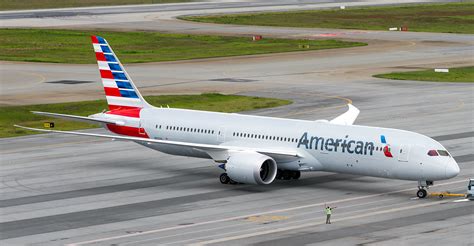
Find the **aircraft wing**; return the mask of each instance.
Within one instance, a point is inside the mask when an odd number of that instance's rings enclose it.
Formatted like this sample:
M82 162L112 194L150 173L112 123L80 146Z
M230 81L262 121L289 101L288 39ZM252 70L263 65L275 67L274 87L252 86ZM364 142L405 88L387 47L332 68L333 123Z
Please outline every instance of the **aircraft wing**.
M348 104L349 109L344 113L342 114L330 121L329 122L333 124L346 125L351 125L354 123L360 112L361 111L351 104Z
M139 142L149 144L157 143L158 144L164 144L177 146L190 147L209 152L236 151L252 151L257 152L262 154L291 157L300 157L296 151L286 150L277 150L261 148L243 147L235 146L215 145L207 144L191 143L176 141L153 139L115 135L98 134L81 132L53 130L33 128L17 125L13 126L34 131L53 133L57 133L73 135L86 136L114 139L115 140L121 140Z
M51 117L71 120L84 122L91 123L101 123L110 124L123 125L125 124L121 121L117 121L109 119L103 119L88 117L72 115L63 114L46 112L34 111L30 111L35 114Z

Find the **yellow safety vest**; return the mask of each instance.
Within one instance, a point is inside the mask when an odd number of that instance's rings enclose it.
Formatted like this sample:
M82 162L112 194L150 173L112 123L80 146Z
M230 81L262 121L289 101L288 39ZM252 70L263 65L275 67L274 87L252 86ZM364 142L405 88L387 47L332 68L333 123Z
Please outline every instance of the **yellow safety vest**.
M327 215L331 215L332 213L332 209L330 208L326 208L325 211Z

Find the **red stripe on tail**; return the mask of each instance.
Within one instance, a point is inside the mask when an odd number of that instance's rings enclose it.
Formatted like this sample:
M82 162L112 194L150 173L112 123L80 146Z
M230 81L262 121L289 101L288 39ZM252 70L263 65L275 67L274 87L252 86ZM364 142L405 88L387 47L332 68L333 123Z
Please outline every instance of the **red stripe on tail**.
M92 43L96 44L100 43L99 42L96 36L91 36Z
M140 118L140 112L142 108L125 106L116 106L119 108L112 109L111 106L115 106L116 105L109 105L109 108L112 110L105 113L108 114L110 114L123 116L136 118Z
M145 138L149 138L149 137L143 128L132 127L126 126L119 126L111 124L107 124L107 128L111 131L117 134L122 135L137 137Z
M109 70L99 70L101 75L101 78L112 79L114 79L114 77L111 71Z
M106 96L112 96L121 97L121 96L120 92L118 88L106 87L104 87L104 89Z
M96 55L96 59L99 61L106 61L106 59L104 53L100 52L96 52L95 55Z
M115 105L109 104L109 108L111 111L118 110L132 110L141 109L141 107L125 106L119 105Z

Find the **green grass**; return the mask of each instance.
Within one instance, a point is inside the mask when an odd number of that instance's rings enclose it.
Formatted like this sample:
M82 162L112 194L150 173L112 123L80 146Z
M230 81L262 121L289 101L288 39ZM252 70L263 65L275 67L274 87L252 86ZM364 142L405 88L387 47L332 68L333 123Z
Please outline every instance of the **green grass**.
M434 69L419 71L406 72L402 72L383 74L374 75L374 77L381 78L400 80L414 80L421 81L444 82L461 82L474 83L474 67L462 67L458 68L450 68L448 73L440 73L434 72Z
M32 1L24 0L0 0L0 11L11 10L37 9L56 8L81 7L102 6L117 5L144 4L174 3L177 2L191 2L194 0L30 0Z
M65 103L36 105L18 106L10 106L0 107L0 138L12 137L39 133L13 127L13 123L25 126L36 127L42 128L44 122L55 122L55 128L63 130L74 130L92 128L98 127L97 125L46 117L33 114L29 111L39 111L60 113L85 116L100 112L108 107L105 100L88 101ZM234 95L225 95L214 93L207 93L199 95L174 95L152 96L144 97L152 105L165 107L168 105L173 108L180 108L211 111L222 112L236 112L274 107L290 104L292 101L270 98L253 97Z
M90 34L99 35L107 39L121 61L127 63L153 62L218 57L262 54L283 52L341 48L367 45L365 43L334 40L301 40L264 38L263 40L255 42L251 41L250 37L233 37L179 34L167 34L147 32L123 32L89 31L50 30L34 29L0 29L0 60L63 63L92 63L96 62L90 39ZM300 44L309 45L309 48L300 48Z
M376 30L387 30L391 27L396 27L407 26L409 31L430 32L457 33L465 33L470 34L474 33L474 1L468 1L470 2L442 4L428 4L397 6L380 7L348 8L344 10L337 9L304 11L245 14L222 15L212 16L194 16L182 17L182 19L194 21L227 24L277 26L315 28L330 28L353 29Z

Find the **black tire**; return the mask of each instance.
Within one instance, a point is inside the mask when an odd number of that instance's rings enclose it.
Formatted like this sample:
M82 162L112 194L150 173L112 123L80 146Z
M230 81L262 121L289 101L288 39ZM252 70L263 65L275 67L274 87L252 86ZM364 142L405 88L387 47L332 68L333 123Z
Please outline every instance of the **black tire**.
M223 184L228 184L230 181L230 179L226 173L222 173L219 178L220 182Z
M292 178L297 180L298 179L301 177L301 172L299 171L294 171L293 174Z
M419 189L417 192L417 197L420 198L425 198L427 195L427 191L423 189Z
M290 171L286 170L285 170L283 171L282 172L282 179L285 180L290 180L292 177L292 173Z

